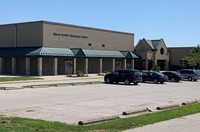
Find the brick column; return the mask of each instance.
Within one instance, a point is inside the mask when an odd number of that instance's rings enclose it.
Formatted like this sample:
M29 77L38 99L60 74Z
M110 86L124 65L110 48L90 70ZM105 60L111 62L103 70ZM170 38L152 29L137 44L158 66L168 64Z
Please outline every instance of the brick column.
M42 76L42 58L40 56L38 59L38 76Z
M16 73L16 58L14 57L12 57L12 75L15 75Z
M123 68L126 69L126 59L124 59L124 64Z
M57 73L57 61L58 59L57 58L53 58L53 75L55 75L56 77Z
M28 77L30 74L30 58L25 58L25 62L26 74Z
M165 70L169 70L169 60L166 60L165 63Z
M102 73L102 58L98 61L100 61L99 66L100 70L99 68L99 73Z
M153 68L156 64L157 66L157 60L155 58L153 65Z
M146 59L145 62L145 70L148 70L148 59Z
M85 58L85 74L88 74L88 58Z
M134 69L134 59L132 59L131 62L131 68Z
M115 59L112 59L112 71L116 70L115 69Z
M73 74L76 74L76 58L74 58L73 61Z

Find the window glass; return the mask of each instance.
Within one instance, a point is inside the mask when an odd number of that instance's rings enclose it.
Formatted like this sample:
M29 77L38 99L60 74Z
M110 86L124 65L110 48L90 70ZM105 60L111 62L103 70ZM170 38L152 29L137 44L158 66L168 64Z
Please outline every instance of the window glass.
M186 68L187 63L185 59L181 59L183 60L180 60L180 67L182 68Z
M164 48L161 48L160 50L160 54L163 55L164 53Z

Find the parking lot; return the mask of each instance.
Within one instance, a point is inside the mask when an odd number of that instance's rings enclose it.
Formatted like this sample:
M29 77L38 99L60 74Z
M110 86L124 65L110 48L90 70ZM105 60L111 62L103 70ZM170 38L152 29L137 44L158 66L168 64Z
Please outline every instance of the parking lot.
M46 120L55 121L65 122L71 124L77 124L81 120L86 120L103 117L116 115L120 115L124 111L128 111L147 107L153 110L155 110L157 106L172 104L180 104L185 101L190 101L196 99L200 100L200 81L195 82L184 81L176 83L167 82L163 84L141 83L137 85L109 84L82 85L76 86L55 87L47 88L26 89L14 90L10 90L6 91L0 90L0 115L15 116Z

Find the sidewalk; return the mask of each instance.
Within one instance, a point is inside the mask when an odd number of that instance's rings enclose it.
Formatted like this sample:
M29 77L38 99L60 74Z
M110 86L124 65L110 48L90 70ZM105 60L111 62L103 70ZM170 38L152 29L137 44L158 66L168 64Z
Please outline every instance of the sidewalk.
M125 132L199 132L200 130L200 113L197 114L191 115L190 115L183 117L170 120L157 123L137 128L124 131Z
M34 80L18 81L12 81L4 82L0 82L0 87L20 87L30 85L34 85L47 84L64 83L77 82L81 82L98 81L103 81L103 76L99 76L96 74L88 74L88 77L66 77L66 75L50 76L40 76L38 77L43 79L41 80ZM5 76L1 75L0 77L18 77L16 76Z

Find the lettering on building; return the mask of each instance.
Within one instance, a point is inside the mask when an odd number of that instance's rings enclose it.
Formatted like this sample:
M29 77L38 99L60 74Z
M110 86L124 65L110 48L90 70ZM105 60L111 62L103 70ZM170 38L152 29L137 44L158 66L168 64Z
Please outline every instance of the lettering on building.
M79 35L73 34L59 33L55 33L54 31L53 35L55 36L66 37L74 38L87 39L88 37L89 36Z

